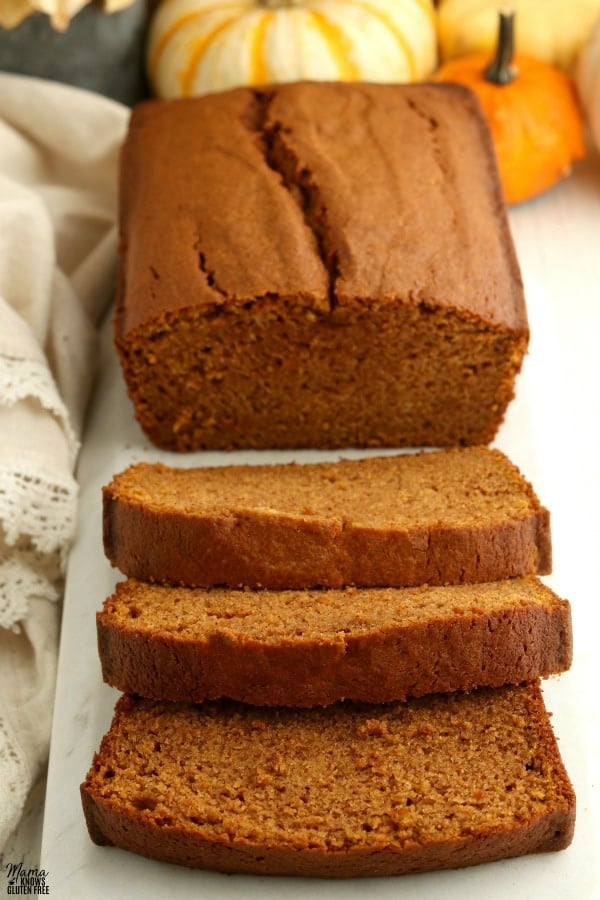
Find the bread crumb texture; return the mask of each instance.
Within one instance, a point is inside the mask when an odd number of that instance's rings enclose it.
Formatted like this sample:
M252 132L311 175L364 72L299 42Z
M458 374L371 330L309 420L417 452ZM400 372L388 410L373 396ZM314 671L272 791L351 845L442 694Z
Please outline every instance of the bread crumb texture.
M515 466L500 452L481 447L434 453L419 453L328 463L269 465L246 465L205 468L174 468L159 464L139 463L115 477L110 487L114 495L157 511L178 512L183 514L216 513L255 510L265 513L296 516L300 519L322 518L336 521L341 525L355 523L374 528L399 528L439 522L453 526L504 521L526 515L541 506Z
M131 580L119 583L113 596L105 602L105 614L120 627L159 636L175 634L183 639L206 638L213 634L235 641L258 641L262 644L336 642L355 635L381 634L387 630L445 620L473 619L526 609L540 609L550 613L562 609L565 603L534 577L475 585L405 588L342 589L293 591L235 590L220 588L205 590L147 584Z
M303 868L303 856L308 854L314 874L336 874L335 858L340 862L340 874L349 874L345 862L358 852L358 865L350 864L350 874L377 874L377 853L395 859L396 870L403 871L402 854L425 854L415 868L469 864L463 848L501 839L505 855L563 846L569 841L574 808L573 792L563 768L538 686L534 685L432 697L388 706L335 705L326 711L268 710L225 704L194 706L151 702L126 696L119 701L113 722L82 788L89 821L100 842L116 843L149 855L190 865L205 865L213 857L226 860L225 870L269 871L269 859L282 851L293 851L286 866ZM177 837L184 838L186 853L177 852ZM463 847L455 859L446 850ZM481 861L475 849L470 861Z

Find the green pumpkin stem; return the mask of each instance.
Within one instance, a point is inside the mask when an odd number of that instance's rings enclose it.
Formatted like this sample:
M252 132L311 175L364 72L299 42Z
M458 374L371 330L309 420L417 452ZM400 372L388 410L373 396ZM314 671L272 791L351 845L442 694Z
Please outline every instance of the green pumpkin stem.
M499 12L499 23L498 36L495 55L493 60L485 70L485 78L492 83L499 85L507 85L516 78L516 71L512 64L514 55L514 22L515 16L514 11L509 13Z

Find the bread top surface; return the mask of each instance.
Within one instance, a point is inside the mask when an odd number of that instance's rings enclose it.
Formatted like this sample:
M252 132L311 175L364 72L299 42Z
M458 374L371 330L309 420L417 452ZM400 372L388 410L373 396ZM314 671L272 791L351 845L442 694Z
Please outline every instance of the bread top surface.
M575 797L561 762L537 683L529 686L478 691L468 695L432 696L404 704L377 706L338 704L325 710L261 709L226 703L210 703L200 706L146 701L126 696L119 701L111 730L103 741L83 788L98 800L145 821L149 829L171 834L180 831L208 841L336 852L356 847L410 849L472 836L514 831L550 813L572 811Z
M503 453L483 447L475 447L355 460L343 459L334 463L234 466L208 468L173 468L160 464L139 463L118 474L104 490L113 502L140 505L155 514L172 513L184 516L214 515L226 518L247 511L272 518L291 516L303 521L326 520L344 527L347 522L368 528L441 527L476 527L481 524L505 524L543 511L531 487Z
M188 100L147 102L134 109L122 159L121 198L121 236L124 253L118 326L121 338L142 324L157 319L168 329L175 311L195 306L213 314L225 305L297 303L316 314L342 318L350 303L407 303L458 310L492 328L503 327L525 334L527 327L521 282L509 232L489 135L474 94L456 85L389 85L304 83L257 89L245 88Z
M99 619L104 625L157 639L171 637L179 641L206 641L217 635L233 641L283 645L343 645L349 640L359 636L380 635L402 628L445 622L468 621L517 611L542 610L549 614L568 611L569 606L536 578L528 577L474 585L407 588L390 588L268 591L264 590L249 591L220 588L204 589L154 585L130 579L117 585L116 593L106 601Z

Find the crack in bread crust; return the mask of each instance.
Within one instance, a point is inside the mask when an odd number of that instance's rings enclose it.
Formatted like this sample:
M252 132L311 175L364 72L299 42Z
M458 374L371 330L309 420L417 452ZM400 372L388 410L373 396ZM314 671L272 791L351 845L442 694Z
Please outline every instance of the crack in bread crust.
M286 134L291 130L284 123L270 116L274 96L273 92L256 90L250 94L248 108L242 120L247 128L257 136L256 144L260 149L266 165L279 176L281 185L290 195L299 208L308 229L314 238L314 249L322 261L329 278L328 294L330 310L334 310L337 303L336 292L336 283L339 277L338 254L331 237L326 204L316 178L307 166L303 166L286 139Z

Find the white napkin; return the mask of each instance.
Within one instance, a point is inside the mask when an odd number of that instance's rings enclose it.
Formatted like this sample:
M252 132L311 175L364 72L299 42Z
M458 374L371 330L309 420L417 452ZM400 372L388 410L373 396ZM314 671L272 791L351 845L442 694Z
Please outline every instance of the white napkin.
M50 731L56 666L59 606L65 562L76 524L77 487L74 472L85 409L93 377L96 354L96 324L112 298L115 272L118 153L128 120L128 109L96 95L65 86L23 77L0 74L0 851L16 825L29 790L45 762Z

